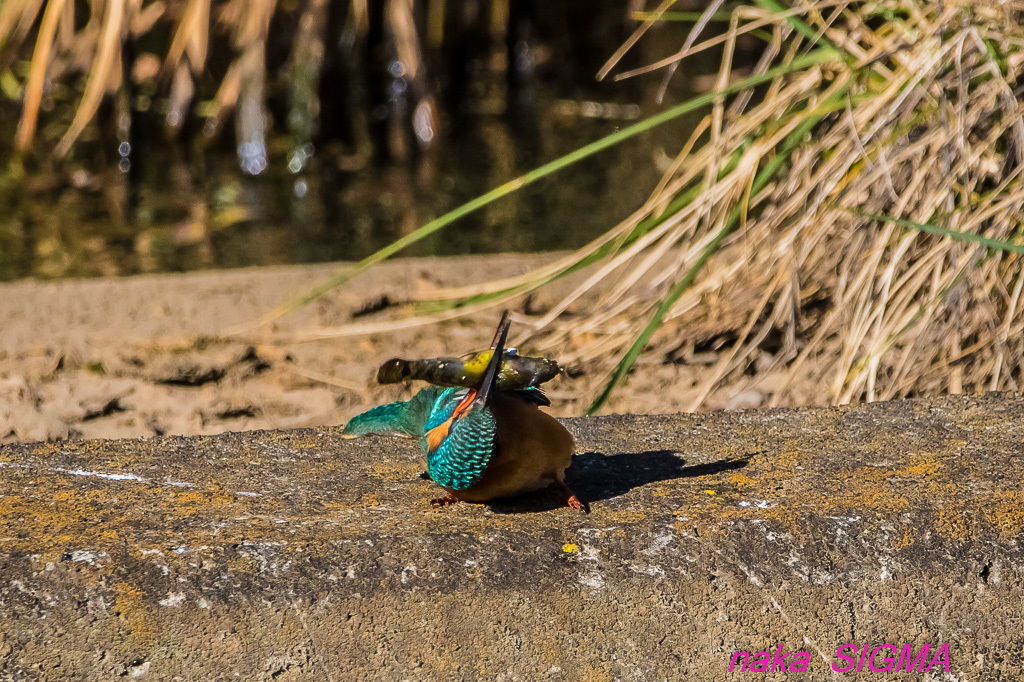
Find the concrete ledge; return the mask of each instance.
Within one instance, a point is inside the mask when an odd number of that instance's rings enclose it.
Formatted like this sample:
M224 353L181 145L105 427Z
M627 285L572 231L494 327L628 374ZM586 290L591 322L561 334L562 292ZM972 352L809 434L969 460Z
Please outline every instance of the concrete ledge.
M658 416L619 416L567 422L580 448L568 481L593 508L589 517L560 506L552 493L539 493L508 504L430 509L434 485L417 477L424 466L414 442L395 439L341 440L339 429L236 433L223 436L17 445L0 448L0 671L4 679L319 679L853 679L831 671L839 645L948 645L950 676L938 665L926 679L1019 680L1024 668L1024 492L1024 397L995 393L985 397L887 403L849 408ZM808 652L807 672L729 673L732 652L776 651ZM891 679L866 672L856 679Z

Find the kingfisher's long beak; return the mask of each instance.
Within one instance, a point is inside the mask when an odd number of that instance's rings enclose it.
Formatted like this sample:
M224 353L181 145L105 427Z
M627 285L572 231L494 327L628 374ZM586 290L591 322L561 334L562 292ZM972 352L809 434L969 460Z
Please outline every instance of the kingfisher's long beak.
M509 313L506 309L499 323L492 346L493 354L489 362L482 382L473 401L475 405L485 406L496 384L501 365L503 359L505 343L510 324L509 319Z
M503 313L490 347L490 349L494 350L502 337L502 335L506 333L510 325L509 318L510 313L507 308Z

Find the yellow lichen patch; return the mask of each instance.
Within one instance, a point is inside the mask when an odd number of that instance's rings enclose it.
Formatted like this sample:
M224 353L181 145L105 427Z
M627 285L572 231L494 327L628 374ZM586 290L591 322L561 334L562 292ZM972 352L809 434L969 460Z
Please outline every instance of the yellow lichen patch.
M965 415L962 419L961 426L977 430L982 430L1001 427L1006 421L1006 416L990 414L983 414L979 415Z
M578 545L573 543L567 543L562 545L562 551L568 553L577 553L581 550Z
M968 522L966 515L959 507L955 509L944 509L939 511L938 517L936 523L936 529L941 535L961 542L968 540L970 534Z
M790 534L799 535L804 527L804 521L806 517L806 510L800 505L781 504L774 507L763 509L753 507L722 509L715 510L707 514L706 520L710 519L716 522L726 522L738 520L764 520L773 521Z
M691 518L686 516L684 520L677 520L672 523L672 527L677 534L686 535L691 527L692 529Z
M908 483L916 488L915 495L926 495L931 499L945 499L955 493L960 487L952 482L940 458L933 454L912 457L908 466L896 469L885 466L859 466L847 475L847 479L854 489L871 489L877 492L892 490L894 485L899 486L902 491Z
M608 671L599 668L595 665L584 671L580 678L586 682L610 682L614 679Z
M985 520L997 530L1002 540L1018 540L1024 533L1024 495L1014 489L994 494L991 502L985 506L982 513Z
M624 509L626 510L610 510L605 513L605 518L620 523L637 523L651 519L653 512L648 510Z
M830 493L826 494L817 483L788 479L786 495L772 499L770 505L732 505L729 499L718 495L713 504L675 512L688 515L703 528L707 526L709 532L724 530L728 521L773 521L783 529L797 537L807 531L806 521L809 516L830 517L858 517L869 511L871 516L907 510L912 505L906 495L896 493L880 476L876 468L864 467L872 475L860 476L860 469L842 478ZM764 482L757 480L757 486L765 487Z
M197 513L201 508L205 509L217 506L234 505L238 500L237 496L219 486L215 486L209 490L197 490L175 491L170 493L176 514L188 516Z
M112 457L108 456L103 463L105 467L114 472L122 473L126 470L129 470L133 467L138 465L138 458L132 454L125 454Z
M710 496L714 496L718 494L717 491L708 489L710 490L704 490L703 492L706 494Z
M557 643L550 640L545 640L539 644L541 658L546 662L555 665L564 660L564 654L563 650ZM548 629L544 632L550 632Z
M136 586L123 582L118 582L113 585L115 596L115 609L126 625L128 632L129 645L133 647L143 646L147 647L152 644L156 634L156 629L153 624L142 598L141 590Z
M729 480L737 486L742 488L754 485L755 481L746 475L735 473L730 475Z
M900 470L900 473L909 476L925 477L932 476L940 471L941 465L937 458L932 454L913 457L909 465Z
M895 511L908 509L910 505L908 499L902 495L895 494L890 491L870 486L856 486L842 494L823 498L820 509L824 512L854 512L862 510L884 510Z
M306 435L308 436L302 436L294 437L291 442L292 446L303 450L307 450L322 446L322 444L318 438Z
M9 517L17 517L26 513L27 506L24 498L19 495L3 495L0 499L0 518Z
M897 540L894 544L894 549L900 549L909 545L913 544L914 540L913 535L909 529L905 530L901 538Z
M3 545L4 550L37 554L45 561L56 560L68 549L88 547L97 551L109 551L118 544L135 542L138 538L136 528L144 526L147 546L196 541L196 545L209 544L211 530L204 528L183 529L172 520L202 516L230 519L233 526L248 525L238 518L239 513L253 504L246 498L235 498L234 494L219 488L203 491L166 490L161 488L131 484L85 489L45 488L40 481L33 481L35 495L0 497L0 537L9 538ZM281 506L275 501L260 499L259 503L263 513Z
M799 459L799 450L795 449L787 449L777 455L771 459L772 468L786 470L794 468L796 466Z
M398 464L390 462L377 464L372 467L373 473L385 480L410 480L420 468L418 464Z

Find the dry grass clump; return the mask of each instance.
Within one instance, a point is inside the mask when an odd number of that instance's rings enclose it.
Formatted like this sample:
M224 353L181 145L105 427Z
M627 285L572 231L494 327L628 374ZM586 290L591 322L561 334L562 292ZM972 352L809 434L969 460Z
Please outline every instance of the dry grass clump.
M679 53L623 77L674 67L683 57L719 44L725 50L711 109L640 210L600 239L552 265L514 279L436 293L419 302L424 318L399 322L403 326L470 313L511 300L555 278L592 264L584 283L542 315L519 319L520 330L532 322L532 346L593 369L581 383L597 410L642 354L656 360L692 355L695 335L717 301L729 311L730 326L717 329L712 362L688 407L699 409L716 390L746 372L773 379L762 387L766 404L842 403L966 391L1019 390L1024 382L1021 241L1023 122L1019 93L1024 40L1022 2L913 0L792 2L791 6L762 0L732 10L727 32L707 40L695 35ZM762 36L768 47L753 73L738 81L732 67L735 42L744 32ZM639 34L673 3L664 2L639 30ZM334 331L344 333L383 328L386 323Z
M643 351L666 354L685 340L687 311L738 289L753 291L733 340L722 349L690 408L698 408L715 387L756 360L763 375L782 367L785 379L771 388L770 404L797 404L813 399L842 403L951 392L1020 389L1024 364L1021 255L1021 225L1024 124L1018 93L1024 34L1018 8L1003 2L826 2L795 4L804 21L779 10L742 8L733 13L719 85L729 83L731 47L742 27L767 21L773 32L769 50L758 69L808 50L835 48L838 59L792 72L772 82L762 98L720 99L704 122L710 138L695 151L683 150L646 207L629 222L643 221L691 187L700 189L685 205L660 215L658 226L613 255L586 284L536 323L540 344L567 350L568 357L600 362L621 357L653 319L666 326ZM594 284L604 289L587 318L563 319L559 313ZM907 223L869 218L865 213L946 227L931 235ZM978 235L1009 244L994 249L948 231ZM819 385L820 396L792 395L790 385ZM680 280L697 267L691 286L679 287ZM594 340L574 344L585 333Z

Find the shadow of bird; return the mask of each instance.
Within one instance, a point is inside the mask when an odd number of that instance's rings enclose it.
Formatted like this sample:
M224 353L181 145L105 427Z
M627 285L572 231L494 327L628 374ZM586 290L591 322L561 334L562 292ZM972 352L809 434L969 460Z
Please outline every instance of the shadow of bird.
M566 482L586 504L619 497L647 484L679 479L708 476L745 467L756 453L699 464L687 465L686 461L678 452L669 450L648 451L607 455L595 451L575 455L566 475ZM523 513L548 511L565 505L561 499L547 491L540 491L490 503L491 509L497 513Z

